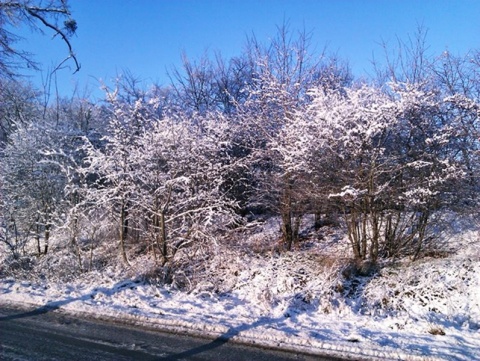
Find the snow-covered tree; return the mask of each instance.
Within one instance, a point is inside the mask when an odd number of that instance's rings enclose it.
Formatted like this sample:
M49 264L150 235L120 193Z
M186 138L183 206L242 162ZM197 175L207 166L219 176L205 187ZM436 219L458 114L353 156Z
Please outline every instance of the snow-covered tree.
M50 235L53 227L62 213L63 195L65 180L61 171L57 165L50 162L48 157L44 153L52 144L56 143L58 135L43 122L30 124L21 127L12 135L9 143L2 153L1 170L1 182L6 211L8 215L10 225L14 230L16 239L22 238L25 242L32 238L36 238L38 254L47 253ZM43 239L43 247L40 245Z
M25 104L21 107L12 101L12 111L6 107L4 114L10 116L12 125L7 143L1 154L0 160L1 174L0 191L2 195L0 199L2 209L0 215L4 235L2 239L16 256L33 251L28 246L35 239L37 254L45 254L49 249L50 240L54 235L56 241L69 240L64 245L71 245L74 252L80 257L76 238L79 227L74 211L80 200L78 189L80 180L75 168L82 162L83 155L79 150L84 136L93 140L99 138L94 128L98 126L97 107L83 99L57 99L52 105L42 106L38 103ZM16 101L21 102L22 97Z
M407 84L391 84L388 92L367 85L328 91L322 88L313 89L310 93L313 99L306 112L299 111L296 117L285 127L281 140L275 143L275 148L282 156L283 167L296 177L306 179L309 201L329 204L340 208L344 215L354 256L360 259L370 258L374 261L381 255L392 256L405 249L417 255L426 236L426 227L433 212L449 204L459 197L458 188L464 177L464 165L459 158L455 144L455 130L448 116L444 101L433 91L424 90L421 84Z
M39 92L30 86L17 81L0 78L0 148L5 146L10 135L20 126L30 123L32 120L40 117L42 108L39 105Z
M244 149L250 161L251 180L249 185L252 189L249 205L251 209L262 208L281 216L282 222L282 238L286 249L291 249L297 238L301 218L306 209L302 200L300 183L290 172L282 167L279 156L272 145L282 141L282 130L285 125L293 120L297 111L303 109L310 100L307 90L316 85L326 88L342 86L348 82L348 67L340 68L340 63L321 55L315 59L309 52L309 39L305 32L299 33L297 37L291 35L287 25L278 28L277 35L267 47L258 43L255 38L250 39L248 56L252 61L254 71L251 83L246 89L248 97L237 110L234 118L239 122L235 140L240 149Z
M203 245L225 227L233 222L235 203L227 199L223 193L224 175L230 165L223 161L225 157L227 124L220 114L210 114L209 116L193 122L181 115L171 116L153 123L149 129L139 141L138 147L131 150L141 172L136 173L136 184L139 190L139 198L135 200L137 206L144 214L146 221L145 231L152 248L159 251L164 263L170 260L180 248ZM201 126L197 126L200 120Z
M87 167L81 171L85 178L94 178L95 182L87 185L82 196L86 202L95 208L100 208L106 213L105 218L118 225L119 249L124 262L128 262L125 243L129 232L130 211L131 203L130 198L134 196L135 187L134 180L135 164L131 158L131 149L136 146L136 142L143 132L145 119L142 113L142 103L139 99L132 105L117 100L117 92L107 92L107 98L110 103L110 117L108 125L108 134L101 140L106 143L104 148L100 148L87 141L84 148Z
M162 100L152 97L144 102L140 100L131 105L119 101L110 93L111 113L108 135L104 137L105 146L101 149L87 144L87 166L83 171L86 176L96 180L85 191L85 202L95 209L102 209L106 218L116 225L122 259L127 262L127 249L134 246L146 252L152 251L155 258L160 254L161 263L165 264L173 259L179 249L190 247L194 249L215 235L217 231L233 221L235 203L226 199L222 191L223 177L225 170L224 153L228 131L227 124L221 115L215 114L193 119L182 113L176 112L161 118L157 117L156 107Z

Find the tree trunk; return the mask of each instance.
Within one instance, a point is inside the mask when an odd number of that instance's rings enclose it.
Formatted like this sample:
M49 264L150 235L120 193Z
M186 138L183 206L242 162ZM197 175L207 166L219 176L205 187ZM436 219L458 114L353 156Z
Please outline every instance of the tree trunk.
M160 227L161 237L162 247L163 265L164 263L164 266L168 259L168 250L167 237L165 221L165 216L164 212L161 212L160 217Z
M45 236L44 253L46 255L48 251L49 244L50 232L51 228L51 224L47 222L47 223L45 226L45 230L44 234Z
M38 255L41 255L42 253L41 249L40 236L40 231L38 222L37 220L36 229L36 233L37 249Z
M323 225L324 224L322 216L322 212L319 210L317 210L314 215L315 219L314 220L314 228L315 230L319 230Z
M123 261L127 264L129 263L127 258L126 251L126 241L128 225L126 220L127 216L126 208L124 204L122 204L120 215L120 251Z
M282 213L282 232L283 242L286 247L286 248L289 252L291 250L294 238L292 222L292 216L290 211L285 209Z
M76 253L78 262L81 271L82 269L82 265L81 252L80 247L77 241L78 225L78 219L74 216L73 223L71 226L71 233L72 231L71 238L71 244L75 253Z
M292 185L293 181L288 174L283 178L284 186L283 193L280 205L280 211L282 220L282 224L281 228L282 232L282 238L284 245L288 251L290 251L294 242L296 242L298 235L298 230L296 226L293 221L294 215L293 216L292 195Z
M379 247L380 229L380 225L379 214L378 214L374 212L371 216L371 226L372 238L370 248L370 258L373 263L377 262L378 257Z
M359 214L353 204L348 211L346 208L344 212L345 217L345 221L347 225L347 231L348 235L352 248L353 253L356 260L363 260L365 255L364 246L366 247L363 233L362 218L361 211Z
M424 243L426 229L428 222L429 215L429 211L423 211L418 222L417 230L418 234L417 239L417 245L413 259L413 261L417 260L419 256L423 246L423 241Z

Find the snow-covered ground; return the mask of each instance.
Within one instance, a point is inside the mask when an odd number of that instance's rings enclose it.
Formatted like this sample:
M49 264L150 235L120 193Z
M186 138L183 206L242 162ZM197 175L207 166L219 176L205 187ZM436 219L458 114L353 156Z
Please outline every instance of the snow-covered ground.
M480 232L473 227L467 227L442 233L445 253L442 257L429 257L413 262L406 259L383 267L376 275L352 277L340 255L347 254L345 238L339 230L325 228L318 242L306 241L299 251L279 253L256 250L267 237L275 238L274 227L266 227L262 230L246 237L245 241L251 243L252 252L242 255L224 252L216 257L205 272L212 275L188 291L150 284L135 275L123 277L112 267L100 273L94 272L86 273L67 284L49 281L27 281L5 278L0 281L0 302L58 308L75 314L104 319L112 318L133 324L160 329L187 332L215 337L222 336L241 342L298 350L320 355L327 354L345 357L354 360L480 360Z

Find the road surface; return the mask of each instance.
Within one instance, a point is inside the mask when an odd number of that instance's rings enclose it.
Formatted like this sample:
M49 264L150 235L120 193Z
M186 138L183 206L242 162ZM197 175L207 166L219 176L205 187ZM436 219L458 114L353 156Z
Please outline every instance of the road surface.
M44 308L39 308L28 311L0 305L0 359L5 361L40 360L109 360L113 361L134 360L225 360L233 361L242 360L305 360L338 361L338 359L318 357L239 345L223 339L211 340L198 338L177 334L154 332L122 325L76 318L66 314Z

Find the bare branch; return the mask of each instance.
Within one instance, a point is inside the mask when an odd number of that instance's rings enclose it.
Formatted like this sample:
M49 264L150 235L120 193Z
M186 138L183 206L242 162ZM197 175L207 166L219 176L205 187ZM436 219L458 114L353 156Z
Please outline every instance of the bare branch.
M79 71L81 67L74 53L70 42L64 32L55 25L47 21L43 16L39 15L37 11L31 9L30 7L25 10L33 17L39 20L47 27L53 30L58 34L59 34L68 47L69 51L69 56L60 63L54 70L54 72L58 70L67 60L72 59L74 60L76 68L75 69L74 74Z
M32 29L43 34L45 29L50 29L54 31L55 36L59 35L68 48L68 56L52 71L54 72L60 69L69 60L73 59L75 66L74 74L80 70L80 66L68 37L76 32L77 26L76 21L70 17L70 12L68 8L66 0L59 0L51 1L44 7L41 1L36 1L37 5L32 4L34 1L26 0L11 1L9 0L0 0L0 73L8 78L14 78L20 76L19 71L21 69L29 68L39 70L39 66L33 59L33 54L26 51L16 49L12 46L21 39L21 37L7 30L6 25L17 27L21 24L26 24ZM63 26L59 24L60 19L64 19Z

